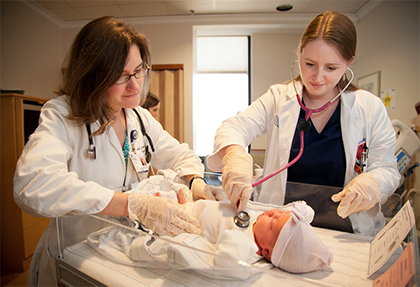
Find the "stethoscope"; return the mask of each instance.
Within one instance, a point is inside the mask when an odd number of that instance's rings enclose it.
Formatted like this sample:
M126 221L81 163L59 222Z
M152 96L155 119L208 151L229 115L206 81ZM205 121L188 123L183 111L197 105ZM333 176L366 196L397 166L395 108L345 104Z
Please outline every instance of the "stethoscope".
M152 152L154 155L155 149L153 143L150 137L147 133L145 127L141 118L140 115L136 109L132 109L136 114L139 120L141 131L143 135L147 140L149 144L145 148L145 154L144 152L146 162L149 163L151 159L151 154L148 147L150 146ZM96 158L96 148L93 141L93 137L91 135L91 129L89 124L86 124L86 129L88 134L89 146L87 151L88 157L89 158L95 160ZM133 130L130 135L130 141L133 145L134 140L136 140L138 136L137 130Z
M293 72L295 61L291 66L291 75L293 87L296 93L296 97L298 102L300 106L305 112L305 119L300 120L298 123L298 128L300 131L300 150L298 155L294 159L284 166L270 174L257 181L252 184L252 188L262 183L288 168L294 164L299 160L303 153L304 147L304 133L311 129L311 124L309 119L313 113L318 113L324 110L328 107L337 99L344 93L354 79L354 73L348 66L347 69L351 74L351 78L343 90L341 90L339 94L321 107L316 109L311 109L306 107L302 102L298 92L296 88L295 83ZM249 218L248 214L244 211L240 211L234 219L236 225L240 227L245 227L249 224L244 223L244 218ZM241 226L245 224L246 226Z

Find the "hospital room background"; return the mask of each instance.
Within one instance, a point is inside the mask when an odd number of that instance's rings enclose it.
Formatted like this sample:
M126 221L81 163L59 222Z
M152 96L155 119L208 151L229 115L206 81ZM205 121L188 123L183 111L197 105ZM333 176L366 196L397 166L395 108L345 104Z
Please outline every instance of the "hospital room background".
M229 30L234 34L250 36L250 92L252 101L267 91L271 84L283 82L290 79L289 65L296 58L295 51L304 28L315 14L301 14L295 17L274 13L267 16L256 15L218 16L209 16L191 15L172 17L148 17L127 19L137 30L144 33L150 40L153 65L182 64L184 76L183 87L183 140L194 148L193 131L193 78L195 70L194 56L196 36L203 32L217 34ZM415 106L420 100L420 6L417 0L411 1L369 1L363 12L349 15L355 23L358 33L358 48L356 52L356 60L352 66L356 85L359 78L380 71L380 91L395 91L394 107L387 108L390 119L397 119L409 126L417 120L419 130L420 126ZM1 1L1 89L24 90L25 95L41 98L50 99L55 97L53 90L57 85L62 62L76 34L89 21L62 21L30 1ZM252 145L253 150L263 152L264 146L264 138L259 138ZM412 186L420 189L420 169L414 171ZM208 111L208 120L218 111ZM8 173L2 164L1 176ZM2 143L8 137L1 132ZM5 203L2 199L2 204L14 204L14 202ZM103 15L98 11L98 17Z

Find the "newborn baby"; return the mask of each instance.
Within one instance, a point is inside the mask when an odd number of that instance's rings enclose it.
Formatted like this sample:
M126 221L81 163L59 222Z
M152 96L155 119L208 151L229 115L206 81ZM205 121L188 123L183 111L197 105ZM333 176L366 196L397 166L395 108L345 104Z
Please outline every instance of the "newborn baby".
M321 269L331 264L333 256L329 250L318 237L313 229L309 224L313 220L314 212L312 208L302 201L292 203L282 207L282 209L273 209L260 213L252 210L248 210L251 220L248 228L241 228L236 226L233 219L236 214L236 209L228 202L221 202L205 200L199 200L195 202L187 202L183 196L183 191L179 189L178 198L178 202L191 212L192 215L199 221L202 232L200 234L214 244L218 244L225 230L240 230L254 240L255 245L258 249L257 254L263 256L275 266L288 272L295 273L303 273Z
M217 253L226 257L247 261L251 257L257 261L263 257L277 267L290 273L303 273L321 269L331 264L333 256L329 250L321 241L309 223L313 220L314 210L303 201L296 202L263 212L250 209L247 210L251 218L249 228L241 228L235 225L234 221L237 211L228 201L222 202L206 200L200 200L193 202L187 186L180 187L173 184L177 182L165 174L161 176L154 176L140 183L138 187L129 192L136 192L151 195L168 197L179 202L199 221L201 229L201 236L217 246Z

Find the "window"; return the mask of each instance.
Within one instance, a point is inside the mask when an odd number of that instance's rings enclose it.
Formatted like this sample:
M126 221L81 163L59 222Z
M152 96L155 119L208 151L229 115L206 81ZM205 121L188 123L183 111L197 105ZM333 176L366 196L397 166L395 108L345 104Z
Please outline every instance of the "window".
M225 119L236 115L237 113L246 109L250 102L249 59L249 40L248 36L225 36L221 37L197 37L196 63L197 67L197 71L193 83L193 130L194 150L197 155L204 156L211 154L213 150L214 136L218 128Z

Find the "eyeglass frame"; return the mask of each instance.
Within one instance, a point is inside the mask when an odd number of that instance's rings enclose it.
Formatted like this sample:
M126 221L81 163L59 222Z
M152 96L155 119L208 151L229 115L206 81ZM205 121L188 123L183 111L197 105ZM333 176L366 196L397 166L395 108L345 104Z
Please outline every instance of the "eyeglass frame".
M150 67L147 63L145 63L146 67L137 71L138 72L132 73L134 74L125 75L123 76L128 76L127 80L121 83L116 82L117 85L121 85L126 83L130 81L131 77L135 76L134 77L135 79L139 79L145 77L151 68ZM138 77L136 75L142 72L143 71L145 71L146 72L142 75ZM119 80L120 80L122 76L121 75Z

